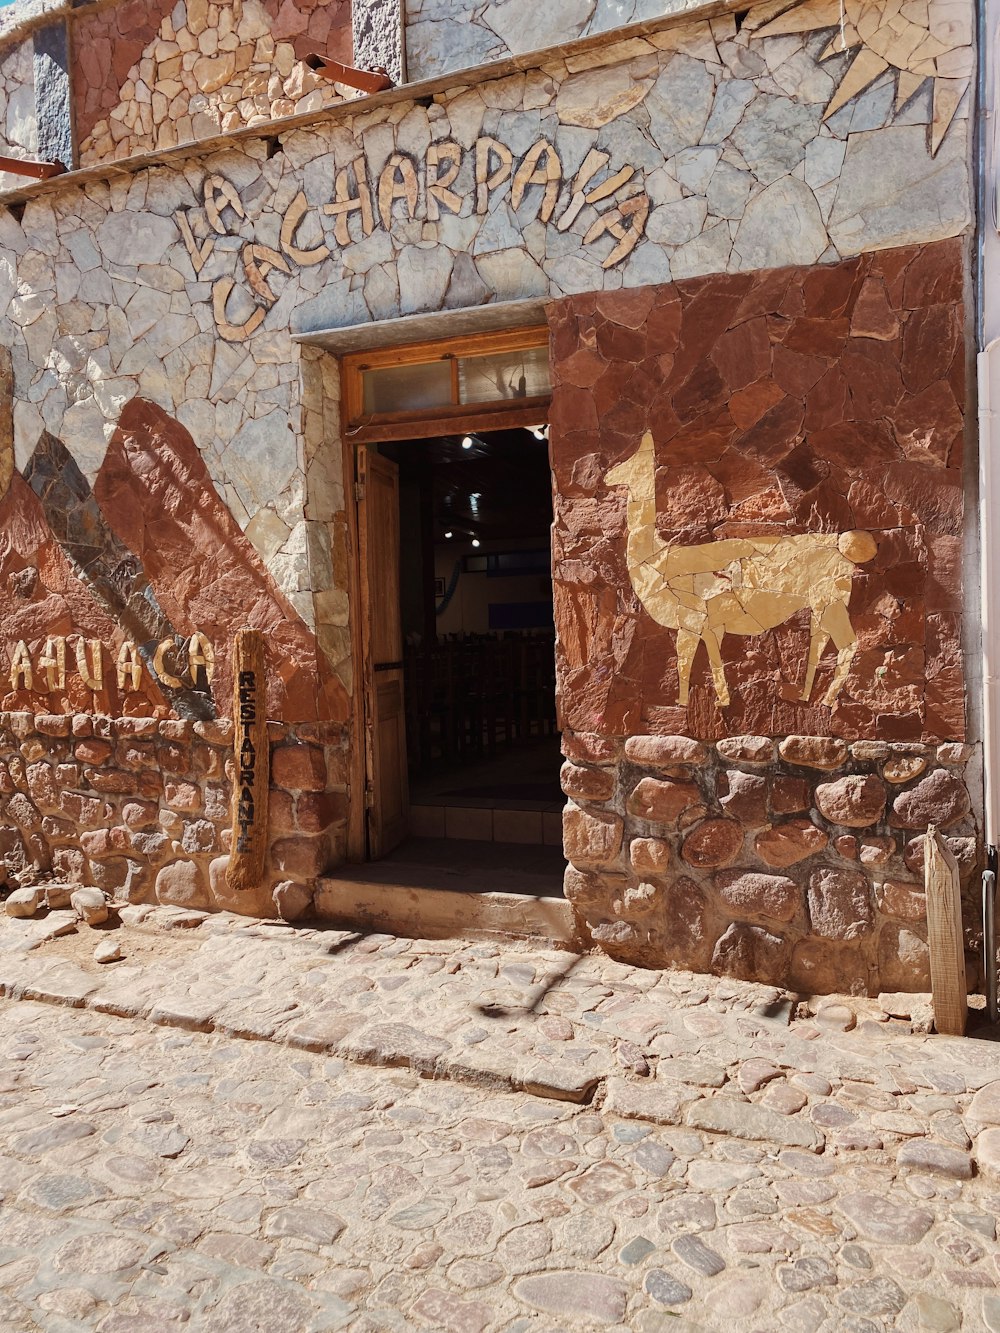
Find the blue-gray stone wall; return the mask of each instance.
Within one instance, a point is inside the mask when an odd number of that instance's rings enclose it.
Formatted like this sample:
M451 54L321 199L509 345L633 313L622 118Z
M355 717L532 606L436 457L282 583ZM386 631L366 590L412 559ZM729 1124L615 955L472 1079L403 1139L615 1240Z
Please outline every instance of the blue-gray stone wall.
M33 65L35 92L38 156L43 161L58 161L69 169L74 163L69 75L67 27L63 20L35 32L33 39Z
M353 42L355 66L367 70L384 69L395 84L402 82L405 74L405 62L403 48L403 17L401 0L353 0L352 11Z

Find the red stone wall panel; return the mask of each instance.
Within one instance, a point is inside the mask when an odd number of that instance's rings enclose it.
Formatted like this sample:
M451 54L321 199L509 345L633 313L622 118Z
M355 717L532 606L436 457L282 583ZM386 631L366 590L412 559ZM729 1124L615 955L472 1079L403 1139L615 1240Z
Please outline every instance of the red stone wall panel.
M964 242L958 240L877 253L821 268L710 276L653 288L568 298L551 308L553 395L551 432L556 491L555 563L561 719L565 729L611 736L681 732L706 739L744 733L935 741L963 738L964 692L960 647L960 546L963 520L962 461L966 378ZM696 652L689 707L679 705L675 632L654 622L631 588L626 561L626 492L605 482L606 471L634 453L645 430L653 435L656 461L656 530L662 544L698 545L735 537L864 530L878 543L875 558L855 568L848 611L859 643L847 682L831 708L819 702L833 677L833 646L823 656L810 703L800 700L811 632L807 609L755 638L729 634L721 646L732 703L718 706L704 647Z
M0 617L5 647L10 652L19 641L25 644L33 664L31 691L24 688L24 677L18 677L19 689L12 690L6 661L0 689L0 710L26 710L46 714L68 714L98 709L141 715L166 714L170 706L147 671L143 672L140 691L118 690L114 664L117 652L129 635L99 603L54 539L37 495L16 471L0 504ZM88 689L74 665L75 644L68 645L65 689L49 689L46 674L36 666L46 640L51 636L67 637L75 634L98 642L104 647L103 670L104 689L98 695Z
M564 884L584 937L630 963L709 969L810 992L926 989L929 982L921 855L927 825L943 828L962 868L970 981L975 982L977 831L972 809L973 753L964 743L961 570L963 521L962 451L967 374L965 246L956 241L877 253L832 266L707 277L644 290L572 297L550 308L553 392L550 436L555 485L554 553L559 703L563 735L568 870ZM837 663L833 646L822 656L809 702L802 702L812 618L806 602L766 633L724 635L720 649L731 702L720 703L703 640L695 652L688 705L680 703L676 630L655 620L656 589L665 585L665 551L741 538L851 533L838 576L857 644L845 683L830 705L822 702ZM655 518L645 525L607 473L635 454L646 432L653 438L643 468L655 467ZM697 613L707 598L757 586L754 557L737 547L736 572L698 566L716 592L691 591ZM633 584L629 562L653 582ZM640 540L627 549L630 521Z
M216 647L216 669L212 692L224 712L231 696L230 662L233 634L243 625L263 631L267 642L269 675L268 716L288 722L348 719L349 704L343 687L330 670L312 633L275 586L256 551L218 495L199 450L185 427L153 403L134 398L124 409L94 487L94 495L114 533L138 559L162 607L179 633L203 632Z
M314 51L349 64L353 55L351 0L262 0L263 6L273 20L271 32L275 40L286 40L292 43L297 59L302 59Z

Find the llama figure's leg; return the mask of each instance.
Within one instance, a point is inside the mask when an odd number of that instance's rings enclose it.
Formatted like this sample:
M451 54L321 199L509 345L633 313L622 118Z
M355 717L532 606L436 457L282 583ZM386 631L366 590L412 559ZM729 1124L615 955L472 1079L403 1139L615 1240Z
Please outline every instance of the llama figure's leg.
M677 668L678 674L678 695L679 703L683 706L687 706L689 695L689 683L694 656L700 639L699 635L691 631L678 628L676 636Z
M838 650L837 663L833 679L822 701L827 705L832 706L847 678L857 647L857 640L845 603L836 603L827 609L823 617L823 628L829 632Z
M822 616L817 614L814 609L811 625L809 652L806 676L800 697L802 701L808 702L812 693L817 667L831 635L822 626Z
M730 698L721 655L721 641L724 634L718 634L713 630L707 627L702 632L702 639L705 643L711 667L714 686L719 706L727 706L730 702Z

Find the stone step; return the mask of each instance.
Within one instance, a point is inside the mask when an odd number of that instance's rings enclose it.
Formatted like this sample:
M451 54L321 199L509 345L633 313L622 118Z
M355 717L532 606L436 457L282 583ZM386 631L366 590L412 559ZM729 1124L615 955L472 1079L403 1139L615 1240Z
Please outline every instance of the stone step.
M369 866L346 869L319 880L314 902L319 919L337 926L418 938L461 938L530 939L574 951L581 951L572 910L567 900L544 894L490 891L474 892L438 886L427 867L420 867L426 884L414 886L411 875L365 874L374 868ZM408 867L392 867L406 872Z

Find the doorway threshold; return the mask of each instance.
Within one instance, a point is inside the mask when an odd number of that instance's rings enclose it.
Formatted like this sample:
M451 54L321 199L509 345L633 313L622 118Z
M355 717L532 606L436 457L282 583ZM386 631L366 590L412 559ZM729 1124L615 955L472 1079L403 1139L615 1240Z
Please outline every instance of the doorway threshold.
M318 916L343 928L354 927L417 938L527 938L574 950L579 947L572 908L561 892L565 862L560 848L513 844L503 845L463 840L410 838L386 858L361 865L343 866L320 879L314 902Z

